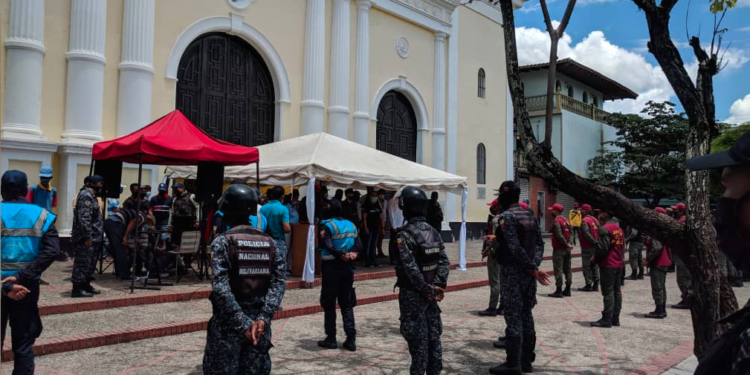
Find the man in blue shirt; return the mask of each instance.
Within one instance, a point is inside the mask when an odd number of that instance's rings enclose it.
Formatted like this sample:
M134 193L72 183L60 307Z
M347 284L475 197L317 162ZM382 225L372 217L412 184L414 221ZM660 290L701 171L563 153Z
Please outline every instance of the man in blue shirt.
M26 196L26 198L29 202L38 206L50 212L51 212L53 207L57 207L57 189L51 186L50 182L53 176L53 171L52 167L46 165L41 167L39 175L40 181L38 185L30 187Z
M285 192L283 187L279 186L275 186L267 191L268 203L261 207L260 212L268 221L266 232L273 238L278 251L280 251L288 261L285 238L285 234L291 232L290 218L288 208L284 206L281 202ZM291 263L287 261L287 273L289 273Z

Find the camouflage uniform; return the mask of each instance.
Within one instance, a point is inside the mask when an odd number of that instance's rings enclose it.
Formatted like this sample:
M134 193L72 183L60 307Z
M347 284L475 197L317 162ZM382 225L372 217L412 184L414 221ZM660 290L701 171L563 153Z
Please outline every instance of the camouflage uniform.
M487 253L487 263L488 275L490 286L490 296L489 309L498 309L498 304L502 291L502 267L497 261L494 250L498 244L494 240L493 242L485 244L485 249L482 251ZM500 216L498 215L494 215L491 221L492 235L496 231L499 226Z
M74 218L71 236L71 241L75 250L75 256L71 280L75 284L90 282L92 275L95 270L98 252L96 251L99 247L103 238L103 216L95 194L91 189L83 188L78 195L74 212ZM86 245L86 241L92 241L90 245Z
M571 246L570 240L572 237L570 226L566 219L561 216L557 216L566 221L565 225L569 228L563 228L560 222L556 219L553 224L552 235L556 238L553 238L557 241L553 241L553 265L556 287L560 290L563 286L570 288L572 281L572 253L567 249ZM566 239L564 234L564 230L568 230L568 238Z
M650 274L652 292L652 296L656 305L662 305L666 303L667 298L666 281L666 277L668 270L668 266L656 266L657 259L662 255L662 251L670 252L668 248L662 245L660 241L654 238L646 238L646 242L648 245L647 261L651 268L651 276Z
M537 282L535 276L529 275L528 271L537 270L542 261L544 250L544 242L536 220L533 215L516 204L512 204L509 209L500 214L500 225L496 233L498 244L498 258L503 267L503 284L502 305L505 306L506 336L507 350L514 348L521 348L521 362L530 364L535 358L534 350L536 342L535 325L532 310L536 303Z
M271 370L271 359L268 351L273 347L271 340L271 320L274 314L278 310L286 288L285 277L285 261L283 252L274 251L274 256L271 262L269 288L265 296L253 297L242 301L238 301L230 285L230 271L232 267L229 252L230 243L227 238L228 232L217 237L212 243L214 276L212 282L212 292L210 298L212 303L213 315L209 322L206 347L203 362L203 370L205 375L244 374L269 374ZM250 328L253 321L261 319L265 322L265 331L257 346L253 346L251 341L246 338L244 334ZM247 226L234 227L266 238L272 248L276 249L272 238L254 228Z
M400 331L407 342L412 359L410 374L414 375L433 374L439 374L442 370L442 349L440 338L442 332L441 311L436 302L428 300L427 296L432 290L431 285L445 288L447 284L450 263L444 249L439 233L429 225L424 217L417 217L409 220L408 224L399 230L397 237L399 253L396 266L399 282ZM411 233L420 233L423 241L439 243L439 258L432 282L428 284L415 256L422 242Z
M643 254L644 239L643 232L631 227L630 234L627 239L627 242L629 242L629 261L631 268L632 274L636 274L638 273L642 275L644 271Z
M598 264L590 262L591 258L594 257L596 248L594 246L590 248L582 248L582 267L586 285L598 285L600 280L600 274ZM589 224L584 221L581 226L582 236L585 237L588 242L592 244L596 244L598 240L594 236L592 230L598 232L599 228L591 228Z

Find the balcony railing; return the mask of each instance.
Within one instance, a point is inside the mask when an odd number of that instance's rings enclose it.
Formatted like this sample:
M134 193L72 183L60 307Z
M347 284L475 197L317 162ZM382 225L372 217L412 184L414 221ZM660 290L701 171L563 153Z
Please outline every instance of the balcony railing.
M600 122L604 122L609 113L594 106L577 100L559 93L554 95L553 100L553 109L558 110L563 109L584 117ZM546 95L527 97L526 102L527 111L531 112L542 111L546 111Z

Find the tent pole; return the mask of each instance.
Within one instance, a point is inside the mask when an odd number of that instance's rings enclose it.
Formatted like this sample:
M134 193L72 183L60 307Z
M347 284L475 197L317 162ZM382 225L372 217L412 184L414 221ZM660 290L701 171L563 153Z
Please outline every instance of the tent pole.
M131 286L130 290L131 294L134 292L135 284L135 277L136 260L138 256L138 249L140 241L140 225L138 225L138 216L136 216L136 221L135 242L135 249L133 257L131 275ZM139 153L138 183L139 189L137 202L136 207L137 215L140 215L141 205L140 192L142 181L142 173L143 157L143 153ZM148 273L146 277L148 278Z
M95 162L93 158L92 159L90 165L89 177L90 176L94 175L93 174L94 168L94 164Z
M259 191L260 191L260 186L259 169L259 161L257 161L256 164L256 184Z

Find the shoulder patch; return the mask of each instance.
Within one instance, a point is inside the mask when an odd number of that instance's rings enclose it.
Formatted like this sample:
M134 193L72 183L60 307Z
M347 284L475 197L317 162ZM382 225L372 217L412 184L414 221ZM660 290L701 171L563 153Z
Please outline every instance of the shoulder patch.
M325 232L326 231L322 230L320 232L320 237L323 238L324 238L325 234Z

